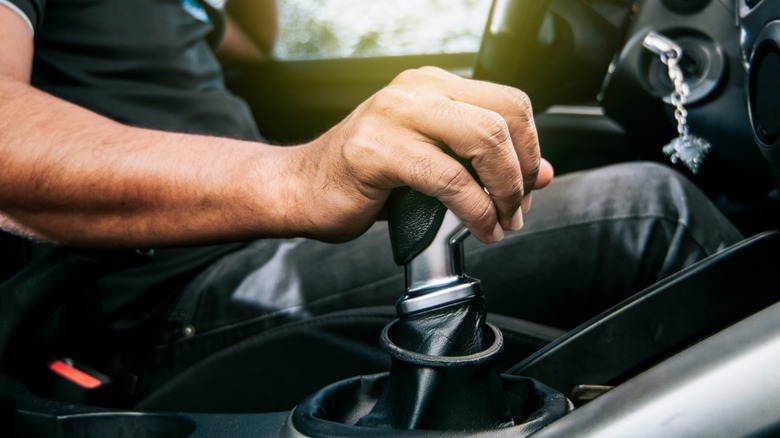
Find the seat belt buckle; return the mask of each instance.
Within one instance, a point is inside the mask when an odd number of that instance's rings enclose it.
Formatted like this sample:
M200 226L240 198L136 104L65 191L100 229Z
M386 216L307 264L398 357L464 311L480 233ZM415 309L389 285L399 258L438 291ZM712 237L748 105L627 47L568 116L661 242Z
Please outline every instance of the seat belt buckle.
M112 405L112 401L118 401L119 388L114 379L76 360L69 358L60 358L49 361L44 377L36 386L37 392L44 396L58 400L81 404Z

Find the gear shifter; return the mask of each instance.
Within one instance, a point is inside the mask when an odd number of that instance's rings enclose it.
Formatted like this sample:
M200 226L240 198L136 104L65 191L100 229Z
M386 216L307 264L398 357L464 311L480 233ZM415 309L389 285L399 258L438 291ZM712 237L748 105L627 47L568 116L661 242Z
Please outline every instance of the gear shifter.
M385 424L401 429L480 429L512 424L512 416L502 390L499 374L490 361L500 351L502 340L499 330L487 329L485 319L486 313L480 281L464 275L462 242L468 235L461 222L438 201L410 189L401 189L394 192L389 202L389 225L395 261L405 266L406 292L395 305L399 319L384 330L381 339L383 346L393 359L389 380L384 392L371 413L359 421L359 425L379 426ZM394 230L415 231L417 236L403 236Z
M463 251L462 242L469 234L460 221L453 213L447 212L437 233L428 247L411 260L405 264L406 293L397 302L396 309L399 317L481 295L479 281L465 276L463 269Z
M502 348L503 340L500 330L486 322L485 300L479 280L465 276L462 242L468 235L461 222L437 200L407 188L395 189L388 202L388 222L395 263L405 266L406 291L396 304L398 319L384 327L380 342L393 360L390 372L372 376L360 376L330 385L298 405L291 415L281 436L404 436L416 430L447 432L444 436L477 436L488 430L501 431L513 436L529 435L565 414L569 408L568 400L561 394L531 379L499 374L493 360Z

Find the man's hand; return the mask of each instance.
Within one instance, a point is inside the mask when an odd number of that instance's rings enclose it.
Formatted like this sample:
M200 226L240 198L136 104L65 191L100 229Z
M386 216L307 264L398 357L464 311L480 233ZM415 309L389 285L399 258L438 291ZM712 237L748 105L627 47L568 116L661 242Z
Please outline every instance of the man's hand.
M530 189L545 187L551 180L553 172L550 164L541 158L529 97L519 90L494 84L464 79L436 68L423 68L402 73L389 85L361 105L342 122L316 140L297 150L299 189L290 217L296 217L302 234L330 241L347 241L364 232L378 216L391 190L399 186L408 186L440 200L459 217L479 240L489 243L501 240L504 230L516 230L522 226L521 201L526 210L530 205ZM444 148L471 162L485 188L481 187L458 161L445 153Z
M31 73L33 53L33 35L19 15L6 6L0 4L0 41L4 42L0 48L0 75L20 81L29 82Z
M3 229L49 241L75 246L140 247L199 244L269 237L304 236L337 242L357 237L376 220L392 188L407 185L438 198L462 218L478 239L489 243L500 239L503 229L518 229L522 220L518 207L529 203L529 189L542 187L551 180L552 169L540 156L528 97L516 90L492 84L466 80L434 68L406 72L359 107L341 123L315 141L298 147L279 147L253 142L157 131L126 126L37 90L28 84L33 50L31 33L19 16L0 4L0 39L11 42L0 47L0 225ZM444 152L445 147L473 164L490 196L455 159Z

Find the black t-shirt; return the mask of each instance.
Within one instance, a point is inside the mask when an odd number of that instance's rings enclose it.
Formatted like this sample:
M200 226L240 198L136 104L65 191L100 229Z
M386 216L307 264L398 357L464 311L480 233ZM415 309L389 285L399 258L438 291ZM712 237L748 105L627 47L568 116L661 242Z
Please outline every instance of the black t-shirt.
M223 18L216 0L0 0L4 4L19 12L34 32L35 52L31 83L37 88L126 124L169 131L205 134L247 139L260 139L259 133L247 105L226 89L220 67L213 53L213 47L222 37ZM234 244L209 247L158 250L153 260L142 267L129 270L105 278L90 288L89 294L99 297L103 314L98 318L106 321L112 333L130 338L153 332L182 286L214 259L238 246ZM30 252L29 242L23 249Z
M35 87L126 124L170 131L218 135L247 139L259 139L259 134L248 107L226 89L220 67L210 46L220 40L222 31L222 15L207 0L3 0L18 7L27 17L34 30L35 51L32 80Z

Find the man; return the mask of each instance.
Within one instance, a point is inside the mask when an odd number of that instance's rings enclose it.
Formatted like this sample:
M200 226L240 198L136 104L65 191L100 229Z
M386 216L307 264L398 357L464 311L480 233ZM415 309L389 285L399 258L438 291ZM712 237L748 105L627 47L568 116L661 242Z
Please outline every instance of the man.
M439 199L462 219L476 239L493 247L472 246L467 257L471 273L485 281L489 300L508 312L565 328L654 281L738 239L740 235L687 182L660 167L626 168L565 178L534 203L536 224L523 234L505 234L520 229L531 206L531 191L549 185L553 169L540 155L530 103L522 91L499 85L463 79L432 67L405 72L326 133L309 143L285 148L264 144L244 103L226 91L214 52L223 22L218 6L194 1L0 0L0 227L15 234L62 245L99 248L163 248L149 265L104 279L94 287L110 332L127 342L148 336L157 341L166 321L178 318L186 327L182 336L250 320L252 333L287 321L349 307L389 303L401 293L400 275L387 256L385 231L374 225L392 188L406 185ZM481 186L445 149L471 162L486 189ZM701 222L716 224L705 233L695 227ZM600 256L583 248L614 251ZM318 242L346 242L364 236L337 247ZM626 192L610 193L616 184Z

